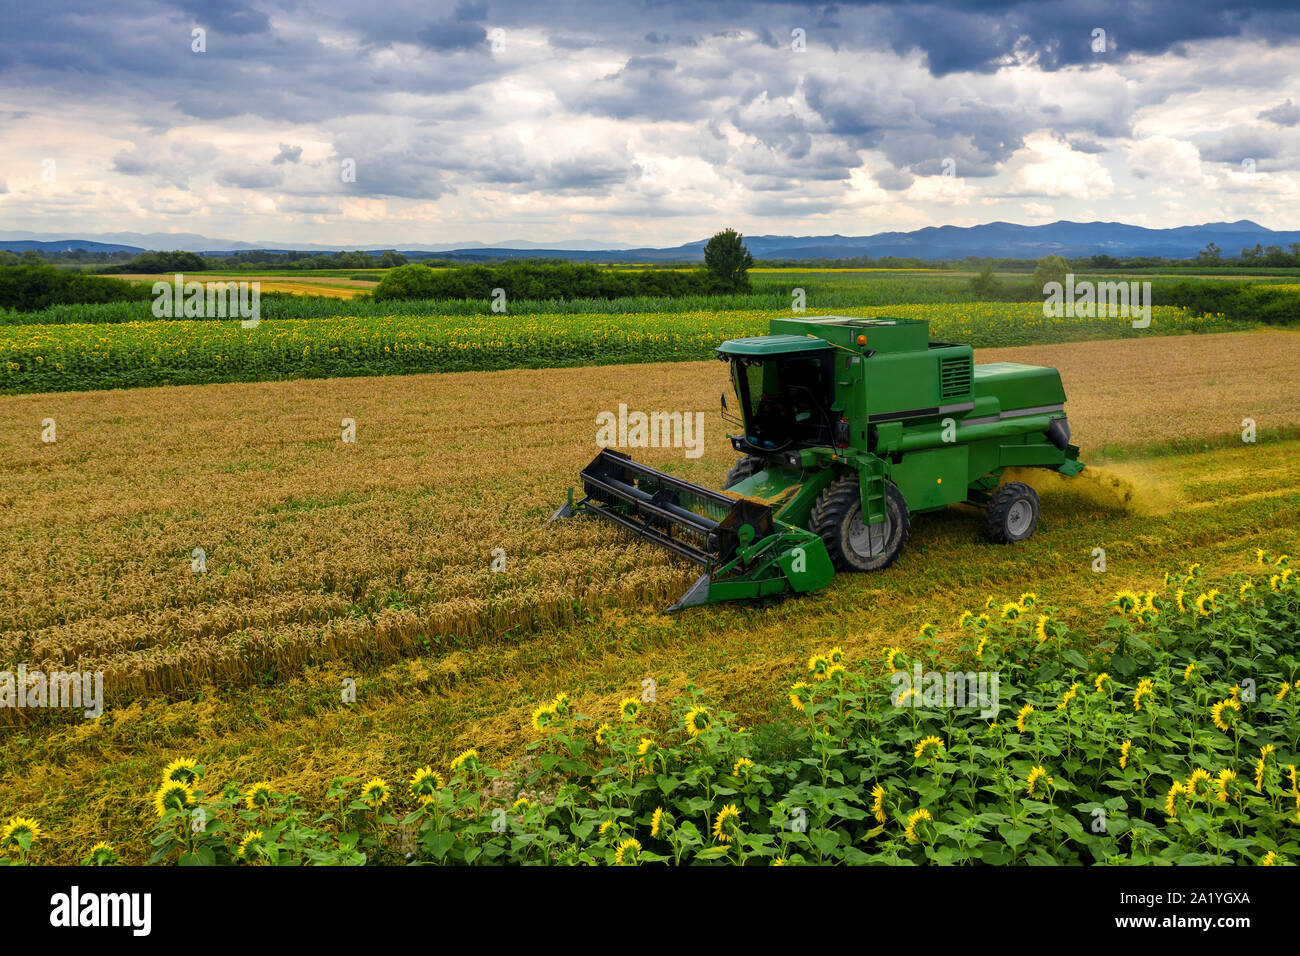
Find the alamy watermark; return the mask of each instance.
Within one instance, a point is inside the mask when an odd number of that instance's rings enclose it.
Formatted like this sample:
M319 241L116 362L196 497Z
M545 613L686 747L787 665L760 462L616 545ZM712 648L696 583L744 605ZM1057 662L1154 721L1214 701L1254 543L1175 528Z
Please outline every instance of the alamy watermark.
M19 664L16 671L0 671L0 708L66 708L83 709L86 719L94 719L103 715L103 672L71 671L56 671L49 674L39 671L28 671L25 665Z
M1132 327L1147 328L1151 324L1152 286L1151 281L1111 282L1076 281L1073 273L1065 275L1065 282L1049 281L1043 285L1044 300L1043 315L1048 318L1112 318L1116 317L1133 318Z
M980 717L987 719L996 717L999 709L999 673L983 671L973 672L933 671L923 672L920 663L915 662L912 671L899 670L890 675L890 680L894 687L891 697L893 705L899 707L927 707L957 709L979 708Z
M665 447L684 448L686 458L700 458L704 449L704 412L656 412L629 411L626 404L620 403L617 413L606 411L598 412L595 421L597 426L596 443L600 448L656 448Z
M260 281L210 281L205 283L194 280L186 282L183 274L177 273L173 282L160 281L153 283L152 292L154 298L152 309L155 318L240 318L243 328L255 328L260 322Z

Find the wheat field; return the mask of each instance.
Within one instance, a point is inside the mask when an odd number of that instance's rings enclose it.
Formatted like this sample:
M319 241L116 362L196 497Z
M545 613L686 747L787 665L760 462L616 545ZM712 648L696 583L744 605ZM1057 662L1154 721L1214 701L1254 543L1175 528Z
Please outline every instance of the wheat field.
M104 671L111 692L123 700L142 693L186 694L207 684L251 682L324 660L392 658L438 645L469 646L507 632L571 623L593 610L665 605L693 579L694 567L586 521L542 525L595 450L595 415L618 407L705 412L706 454L692 461L678 449L639 449L636 456L716 488L733 457L715 410L726 376L718 362L638 367L636 373L600 368L161 389L0 399L5 408L0 629L0 661ZM1232 432L1250 417L1264 430L1300 425L1293 398L1300 383L1300 335L1262 333L990 350L978 358L1056 364L1064 376L1076 442L1088 447L1133 446ZM42 421L54 419L56 442L41 443ZM343 441L344 418L355 422L355 442ZM194 573L194 549L203 549L206 571ZM494 551L504 560L505 571L492 570Z

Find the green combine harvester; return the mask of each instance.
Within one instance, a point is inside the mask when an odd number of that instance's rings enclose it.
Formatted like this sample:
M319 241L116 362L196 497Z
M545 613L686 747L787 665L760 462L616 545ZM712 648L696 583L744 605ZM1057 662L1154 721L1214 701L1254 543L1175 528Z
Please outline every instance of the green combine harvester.
M637 463L625 454L605 449L581 472L584 497L575 503L573 490L551 521L580 512L596 515L703 565L705 572L669 610L717 601L773 598L828 586L836 571L877 571L890 565L903 550L912 516L964 502L984 509L988 537L1009 544L1030 538L1039 521L1039 500L1033 488L1018 482L998 485L1007 467L1042 467L1073 476L1083 470L1064 410L1065 394L1057 369L1012 363L974 364L971 346L931 342L926 320L819 317L772 319L769 335L725 341L715 352L729 364L740 415L732 415L723 396L723 417L741 429L729 438L740 457L718 493Z

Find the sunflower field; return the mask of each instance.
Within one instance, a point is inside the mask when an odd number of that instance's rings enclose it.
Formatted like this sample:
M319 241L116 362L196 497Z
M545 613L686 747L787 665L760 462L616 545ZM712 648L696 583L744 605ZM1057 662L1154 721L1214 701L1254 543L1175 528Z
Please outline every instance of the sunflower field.
M882 662L850 662L837 647L811 656L805 674L786 689L785 719L746 728L692 687L667 702L630 697L603 720L582 714L579 702L562 693L533 710L531 754L500 772L469 748L443 768L415 767L402 781L337 779L310 812L301 796L276 792L267 782L211 781L197 761L181 758L167 766L149 805L151 862L203 865L400 864L1101 864L1294 864L1300 852L1300 689L1300 583L1287 557L1258 550L1254 570L1210 582L1199 564L1167 574L1159 590L1115 594L1101 635L1071 629L1061 609L1032 593L968 610L946 628L925 624L926 661L891 650ZM976 706L935 705L928 688L900 691L899 673L925 672L997 674L997 713L990 718ZM38 820L17 814L0 831L0 843L10 863L39 862L46 837ZM84 850L87 864L114 864L119 850L103 842Z
M266 320L249 329L236 320L169 320L0 326L0 393L26 393L271 380L703 360L725 339L766 333L770 319L792 314L786 310L574 314L389 316ZM845 308L840 314L928 319L934 339L967 343L979 348L1238 329L1242 326L1215 315L1194 316L1179 308L1154 306L1150 328L1135 329L1127 318L1046 318L1040 303L948 303Z

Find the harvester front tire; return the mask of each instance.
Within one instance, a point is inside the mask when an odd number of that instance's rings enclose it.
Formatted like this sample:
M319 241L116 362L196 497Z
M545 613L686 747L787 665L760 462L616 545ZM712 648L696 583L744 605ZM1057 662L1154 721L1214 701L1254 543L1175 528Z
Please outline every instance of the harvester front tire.
M765 460L754 456L746 455L737 460L728 472L722 487L724 491L728 489L750 477L754 474L765 469L767 464Z
M842 571L875 571L889 567L902 551L910 531L909 512L903 496L894 484L886 482L886 519L884 529L870 529L862 523L859 479L854 476L839 479L824 490L815 503L810 516L809 528L822 538L836 569Z
M1032 536L1038 526L1040 511L1039 498L1033 488L1021 482L1012 482L1001 486L994 491L986 508L986 531L990 539L996 543L1009 544L1025 540Z

